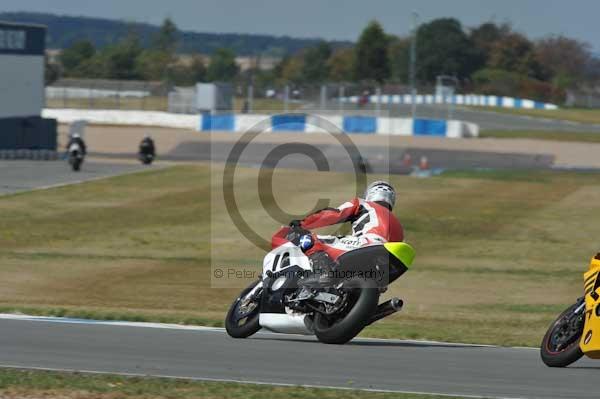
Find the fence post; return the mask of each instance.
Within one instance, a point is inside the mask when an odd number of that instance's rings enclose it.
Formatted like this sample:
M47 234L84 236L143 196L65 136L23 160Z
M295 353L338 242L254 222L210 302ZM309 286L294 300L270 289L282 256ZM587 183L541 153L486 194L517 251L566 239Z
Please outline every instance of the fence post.
M321 87L320 98L320 108L321 110L325 110L326 106L327 96L327 87L326 85L322 85Z
M340 85L339 90L338 98L340 113L343 117L344 111L344 103L345 91L345 87L342 85Z
M145 82L143 88L143 92L141 96L141 109L144 110L145 110L146 102L146 93L148 90L148 84L149 83Z
M253 104L254 92L254 88L252 84L250 84L247 89L247 105L248 103L247 111L248 113L252 113L253 111Z
M289 107L289 99L290 89L289 85L286 85L284 89L284 113L288 113Z
M67 88L65 87L63 87L63 108L67 108Z
M377 87L376 90L376 116L379 117L381 113L382 92L382 91L381 87Z

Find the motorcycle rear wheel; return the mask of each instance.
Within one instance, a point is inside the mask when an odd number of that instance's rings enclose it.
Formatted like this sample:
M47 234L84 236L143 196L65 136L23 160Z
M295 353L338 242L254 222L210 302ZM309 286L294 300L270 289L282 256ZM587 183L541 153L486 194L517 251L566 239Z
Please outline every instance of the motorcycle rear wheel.
M351 307L347 313L340 318L332 320L326 316L320 313L316 314L314 320L314 328L315 334L319 341L328 344L344 344L350 341L362 331L366 326L371 317L375 313L379 299L379 290L375 280L358 278L350 280L344 283L344 288L350 288L350 293Z
M260 312L260 302L256 304L255 308L245 314L240 308L243 298L261 281L256 281L246 288L232 304L226 316L225 325L228 335L234 338L247 338L254 334L260 330L259 320Z
M548 367L566 367L580 359L584 355L579 346L580 339L583 333L583 320L580 325L575 326L579 329L574 336L570 336L564 348L557 348L555 342L559 334L563 334L566 328L573 328L565 323L571 315L572 316L574 310L581 305L580 301L567 309L554 321L546 333L542 341L540 352L542 360ZM568 330L571 332L574 330Z

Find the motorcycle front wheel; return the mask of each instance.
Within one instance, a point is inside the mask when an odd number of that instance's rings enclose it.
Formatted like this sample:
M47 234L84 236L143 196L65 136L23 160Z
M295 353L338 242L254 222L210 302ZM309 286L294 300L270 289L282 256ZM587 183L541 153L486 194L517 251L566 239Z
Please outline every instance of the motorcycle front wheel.
M344 344L350 341L362 331L368 323L371 317L376 311L379 299L379 290L375 281L370 279L357 278L344 282L343 288L348 294L346 307L338 313L328 316L321 313L316 313L313 324L316 337L323 343L332 344Z
M583 333L585 312L575 315L574 311L583 304L580 301L566 310L555 320L546 333L542 341L540 353L543 362L550 367L566 367L578 360L584 355L579 346L580 340Z
M225 325L228 335L234 338L246 338L254 334L260 330L259 320L260 310L260 294L255 295L255 299L247 302L245 297L261 282L258 280L245 289L232 304L226 316Z

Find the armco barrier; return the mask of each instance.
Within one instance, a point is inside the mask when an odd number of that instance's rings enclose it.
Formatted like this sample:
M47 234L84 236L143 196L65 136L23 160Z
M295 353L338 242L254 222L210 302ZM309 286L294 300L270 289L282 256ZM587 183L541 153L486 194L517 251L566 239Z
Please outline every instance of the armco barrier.
M306 129L306 115L296 114L282 114L280 115L275 115L271 116L271 123L272 131L304 132Z
M234 131L235 127L235 116L232 114L217 114L203 113L201 120L201 130L229 131Z
M198 123L203 121L198 119L198 115L173 114L164 112L144 111L108 110L59 109L44 109L42 113L43 117L56 119L61 123L71 123L78 120L85 120L91 124L116 124L125 125L166 127L192 129L196 130L199 128Z
M413 135L418 136L439 136L443 137L447 136L448 127L446 120L444 120L415 119L413 122Z
M376 133L377 131L377 118L368 116L350 116L343 118L343 131L349 133L365 133L363 134Z
M435 95L416 95L415 100L416 104L445 105L451 104L458 105L466 105L491 107L555 110L560 108L553 104L545 103L532 100L508 97L495 96L471 94L464 95L443 96ZM412 95L380 95L382 96L370 95L369 102L373 104L412 104ZM341 101L348 103L359 103L360 96L352 96L350 97L343 97Z
M298 114L276 115L242 114L213 114L193 115L171 114L162 112L142 111L48 109L43 112L44 117L56 118L61 123L71 123L77 120L86 120L90 123L184 128L202 131L219 131L242 132L250 130L256 127L262 130L269 129L276 132L288 131L293 132L318 133L336 131L343 131L347 133L411 136L427 136L457 138L466 137L477 137L479 133L479 125L455 120L436 120L384 117Z

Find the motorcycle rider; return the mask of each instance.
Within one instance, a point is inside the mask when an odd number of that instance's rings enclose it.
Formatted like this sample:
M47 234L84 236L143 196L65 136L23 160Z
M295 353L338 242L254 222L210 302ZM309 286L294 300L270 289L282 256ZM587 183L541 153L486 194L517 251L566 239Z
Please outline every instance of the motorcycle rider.
M141 142L140 141L139 149L139 153L143 155L150 155L155 158L155 144L153 140L150 135L145 135Z
M295 220L290 223L291 230L287 238L295 244L300 246L313 263L313 268L328 271L334 268L338 257L348 251L369 245L390 242L401 242L404 238L404 232L401 224L392 212L396 198L395 190L390 184L384 181L376 181L369 185L365 193L365 199L355 198L343 204L337 208L327 208L312 214L301 220ZM347 222L351 222L352 235L340 237L330 236L316 236L307 230L329 226ZM312 239L306 235L311 235Z
M69 138L69 140L66 146L67 153L73 144L77 144L80 148L83 156L85 156L87 152L87 148L85 143L83 139L81 137L79 133L73 133Z

